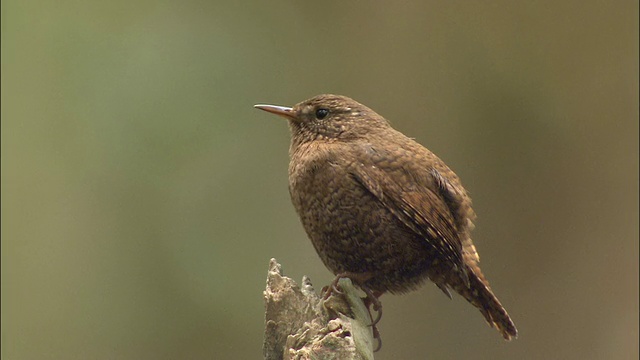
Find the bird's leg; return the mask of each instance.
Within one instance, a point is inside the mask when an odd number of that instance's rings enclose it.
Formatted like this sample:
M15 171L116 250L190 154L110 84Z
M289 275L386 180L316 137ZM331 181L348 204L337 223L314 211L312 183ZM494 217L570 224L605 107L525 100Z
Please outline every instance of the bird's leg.
M375 353L380 350L382 346L382 343L380 333L376 325L381 319L382 315L382 305L379 299L379 297L384 293L376 291L372 291L367 287L362 287L362 290L366 293L367 297L364 299L364 303L368 310L372 323L369 325L372 326L373 338L377 340L378 344L374 350ZM377 312L376 320L372 318L370 307L372 304L373 310Z
M338 283L341 278L348 278L363 291L365 292L366 296L363 300L366 307L369 313L370 318L373 322L368 326L372 326L373 336L379 342L374 352L376 352L381 349L382 344L380 334L376 324L381 320L382 314L382 305L379 298L384 292L377 291L373 291L364 283L373 277L373 273L358 273L344 272L336 275L335 279L328 286L323 289L324 293L323 299L326 299L334 292L341 294L343 293L338 290ZM370 308L377 312L377 316L374 319Z
M382 292L373 291L366 286L361 288L365 293L367 295L364 299L364 303L368 310L372 306L373 306L373 310L377 312L377 315L375 319L371 316L371 311L369 310L369 313L373 324L369 325L374 327L380 320L382 316L382 305L379 298L382 294Z

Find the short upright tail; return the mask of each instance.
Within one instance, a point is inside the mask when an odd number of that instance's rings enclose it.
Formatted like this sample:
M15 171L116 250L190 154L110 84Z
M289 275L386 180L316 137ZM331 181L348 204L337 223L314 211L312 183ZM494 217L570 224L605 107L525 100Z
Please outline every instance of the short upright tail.
M496 328L507 341L517 337L517 330L513 322L505 309L489 287L487 282L478 268L474 269L467 267L468 279L468 284L463 281L455 281L449 285L453 288L468 301L480 310L483 315L490 326Z

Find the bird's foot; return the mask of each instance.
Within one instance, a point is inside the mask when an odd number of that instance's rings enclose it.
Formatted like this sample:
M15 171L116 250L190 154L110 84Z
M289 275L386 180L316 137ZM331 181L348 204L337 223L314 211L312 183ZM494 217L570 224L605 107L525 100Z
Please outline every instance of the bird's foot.
M369 273L355 273L345 272L337 274L334 280L328 286L324 287L322 291L324 292L323 299L326 300L334 293L343 294L338 288L338 281L343 278L348 278L363 291L365 292L366 296L363 300L369 314L372 323L368 326L372 327L373 336L377 341L378 343L374 351L375 352L379 351L382 345L380 333L376 325L381 320L382 314L382 305L379 299L382 294L382 292L372 290L364 283L373 277L373 274ZM372 314L371 309L372 309L377 313L375 319Z

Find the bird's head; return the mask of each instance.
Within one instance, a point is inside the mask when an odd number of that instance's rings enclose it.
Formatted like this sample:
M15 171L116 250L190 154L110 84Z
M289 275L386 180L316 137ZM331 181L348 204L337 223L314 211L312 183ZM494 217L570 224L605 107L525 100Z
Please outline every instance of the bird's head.
M286 107L270 105L255 105L256 108L282 116L288 120L291 128L293 142L298 144L317 140L336 141L345 141L357 139L365 139L373 133L389 128L388 122L374 111L350 98L344 96L328 94L322 94L301 102L291 107Z

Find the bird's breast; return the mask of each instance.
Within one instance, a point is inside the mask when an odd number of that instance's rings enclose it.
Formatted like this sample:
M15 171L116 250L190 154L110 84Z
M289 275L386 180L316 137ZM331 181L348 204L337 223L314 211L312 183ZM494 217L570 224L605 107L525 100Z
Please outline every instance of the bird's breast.
M289 187L293 203L299 213L313 206L319 206L323 203L333 202L334 193L345 187L345 182L349 181L345 163L349 162L349 156L345 153L341 153L330 144L318 143L311 143L297 149L292 153L289 168Z

